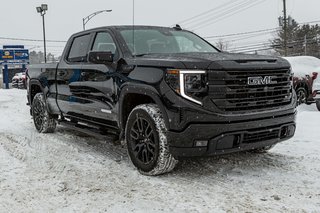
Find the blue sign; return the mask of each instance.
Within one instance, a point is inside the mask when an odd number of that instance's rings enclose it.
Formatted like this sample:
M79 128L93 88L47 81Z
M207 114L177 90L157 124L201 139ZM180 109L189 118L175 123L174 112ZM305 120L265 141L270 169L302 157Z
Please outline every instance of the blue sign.
M3 49L24 49L24 45L3 45Z
M4 60L5 61L10 60L14 60L14 51L12 50L0 50L0 60Z
M29 51L27 49L23 49L9 50L3 49L5 50L0 50L0 60L4 61L8 61L25 60L29 60Z
M4 45L2 50L1 48L0 51L0 64L2 64L4 65L4 69L3 74L4 78L3 78L5 85L6 89L9 89L9 85L8 72L9 74L8 65L11 64L18 64L23 66L21 67L25 67L25 65L29 63L29 52L26 48L25 50L23 45Z
M19 50L14 50L14 60L29 60L29 51L26 49L23 49Z

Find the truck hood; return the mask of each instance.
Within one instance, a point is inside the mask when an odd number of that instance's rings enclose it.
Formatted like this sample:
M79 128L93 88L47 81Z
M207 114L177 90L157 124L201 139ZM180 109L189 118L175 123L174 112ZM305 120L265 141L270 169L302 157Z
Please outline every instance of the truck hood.
M269 56L263 56L243 54L221 53L181 53L177 54L149 54L133 58L133 64L140 66L145 66L160 67L182 69L187 69L220 70L257 68L255 69L264 68L262 69L271 68L288 68L290 67L289 63L285 60L281 58Z

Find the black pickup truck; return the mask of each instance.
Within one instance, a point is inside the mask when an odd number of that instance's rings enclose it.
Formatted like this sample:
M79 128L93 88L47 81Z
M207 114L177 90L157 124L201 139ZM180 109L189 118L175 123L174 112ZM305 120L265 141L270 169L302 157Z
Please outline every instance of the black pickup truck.
M30 66L28 73L28 97L35 126L38 131L44 133L54 132L57 123L91 134L103 136L116 135L121 142L125 140L130 158L141 174L156 175L171 171L181 157L210 156L247 150L264 153L277 143L293 137L295 131L296 97L292 87L292 76L290 66L286 60L274 57L223 53L206 41L193 33L182 29L178 26L173 28L142 26L111 26L84 31L70 36L59 64L43 64Z

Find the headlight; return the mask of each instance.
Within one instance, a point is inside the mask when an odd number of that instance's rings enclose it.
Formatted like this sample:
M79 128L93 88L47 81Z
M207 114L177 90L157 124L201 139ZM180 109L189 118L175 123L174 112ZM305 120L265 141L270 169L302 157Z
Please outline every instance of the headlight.
M200 70L167 70L166 81L169 85L169 86L183 97L191 101L200 105L202 105L201 99L207 94L208 89L207 82L207 78L206 71Z

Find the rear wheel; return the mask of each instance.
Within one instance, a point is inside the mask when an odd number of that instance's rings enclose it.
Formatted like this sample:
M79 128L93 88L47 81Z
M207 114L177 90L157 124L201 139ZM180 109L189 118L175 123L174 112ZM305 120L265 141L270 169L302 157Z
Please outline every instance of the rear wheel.
M166 133L167 131L163 117L159 107L153 104L143 104L134 108L130 114L127 122L125 135L128 149L128 153L132 162L139 172L145 175L158 175L169 172L173 170L178 161L169 153L169 150Z
M297 98L297 105L299 105L307 102L307 96L308 98L307 94L308 96L306 89L302 87L300 87L296 90Z
M320 99L318 100L316 100L316 106L319 112L320 110Z
M54 118L49 114L47 110L46 105L43 94L41 93L37 93L34 98L32 104L32 113L35 126L39 133L51 133L55 131L56 126L56 122Z

